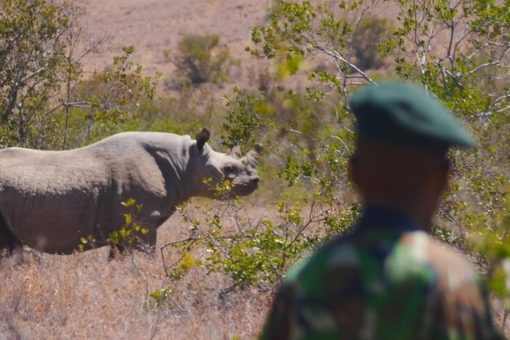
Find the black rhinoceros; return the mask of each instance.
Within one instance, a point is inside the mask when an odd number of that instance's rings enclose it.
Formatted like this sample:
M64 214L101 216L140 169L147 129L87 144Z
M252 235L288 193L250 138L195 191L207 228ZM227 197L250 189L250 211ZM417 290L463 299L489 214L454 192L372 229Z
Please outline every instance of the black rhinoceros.
M68 254L76 250L86 237L92 236L97 246L107 245L110 232L123 225L127 208L120 203L133 199L141 206L141 211L137 213L137 219L147 232L141 239L154 247L156 240L156 230L174 211L176 206L194 196L218 198L213 187L225 178L233 184L232 196L249 194L257 188L259 178L255 167L258 156L257 151L251 151L242 159L214 151L207 143L210 133L204 129L194 140L189 137L169 133L147 132L126 132L117 134L86 147L64 151L44 151L13 147L0 150L0 250L7 248L11 251L18 246L25 245L45 252Z

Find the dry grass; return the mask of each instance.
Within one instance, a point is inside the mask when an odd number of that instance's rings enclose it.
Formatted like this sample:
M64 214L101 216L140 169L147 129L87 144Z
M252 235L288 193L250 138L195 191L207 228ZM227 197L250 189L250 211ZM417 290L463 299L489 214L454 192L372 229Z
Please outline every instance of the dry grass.
M270 293L252 289L234 291L220 298L220 292L231 284L228 278L216 274L208 275L201 268L194 268L180 281L171 281L166 277L161 257L139 253L111 262L107 262L108 248L102 248L82 253L66 256L43 254L31 251L25 253L21 264L13 258L0 262L0 339L72 339L93 338L138 339L184 339L197 338L210 339L255 338L260 329L270 301ZM186 226L176 214L159 232L160 244L176 239ZM160 307L150 297L151 292L169 287L173 291Z
M0 339L71 339L96 338L135 339L247 339L256 338L261 328L271 300L271 292L253 288L233 290L226 294L220 294L233 283L228 277L218 274L207 274L203 268L195 267L180 280L171 280L166 276L161 254L153 256L139 252L108 262L108 247L98 249L66 256L44 254L29 250L24 253L23 262L14 257L0 261ZM158 232L158 246L185 238L189 227L178 212ZM188 216L204 218L204 211L213 214L223 210L226 230L232 228L234 215L224 209L233 207L209 201L199 203L188 206L185 211ZM270 207L251 206L242 211L243 217L248 223L264 216L275 219L274 211ZM170 294L158 304L150 295L155 290L171 289ZM500 326L504 316L502 302L494 301L495 320ZM179 253L166 247L165 258L167 263L179 260ZM200 258L200 252L193 255ZM506 329L507 337L510 332Z

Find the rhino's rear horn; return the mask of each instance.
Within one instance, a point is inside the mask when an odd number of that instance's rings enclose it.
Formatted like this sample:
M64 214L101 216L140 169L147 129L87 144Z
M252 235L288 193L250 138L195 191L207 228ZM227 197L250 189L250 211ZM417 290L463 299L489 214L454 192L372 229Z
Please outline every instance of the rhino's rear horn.
M200 151L204 149L203 148L205 144L209 139L210 137L210 133L207 129L203 128L203 130L198 134L196 138L197 142L197 146Z
M236 145L231 148L231 150L227 153L231 156L238 158L240 158L241 154L241 149L239 145Z

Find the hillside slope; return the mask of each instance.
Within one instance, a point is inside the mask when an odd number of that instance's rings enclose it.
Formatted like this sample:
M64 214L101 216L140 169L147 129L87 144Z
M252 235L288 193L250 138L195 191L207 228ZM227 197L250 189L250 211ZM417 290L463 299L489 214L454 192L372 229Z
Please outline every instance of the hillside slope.
M119 53L122 46L134 45L136 49L135 61L141 64L147 72L152 73L156 71L162 72L165 77L175 68L170 62L166 61L163 52L167 49L171 54L175 49L180 38L185 34L218 34L221 38L221 42L228 46L233 57L239 60L245 65L251 62L249 54L244 51L250 40L250 30L252 26L263 23L267 15L267 10L272 0L251 1L247 0L188 0L184 1L178 0L86 0L86 14L82 20L84 28L95 38L107 37L104 53L91 55L84 61L87 71L100 71L111 62L112 56Z

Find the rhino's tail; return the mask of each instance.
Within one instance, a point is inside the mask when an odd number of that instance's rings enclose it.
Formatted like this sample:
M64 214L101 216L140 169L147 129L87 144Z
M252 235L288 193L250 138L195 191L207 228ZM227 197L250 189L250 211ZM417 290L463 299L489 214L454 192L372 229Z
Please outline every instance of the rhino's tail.
M15 236L6 221L3 215L0 212L0 253L3 249L7 249L9 254L10 254L18 247L22 246L22 243Z

